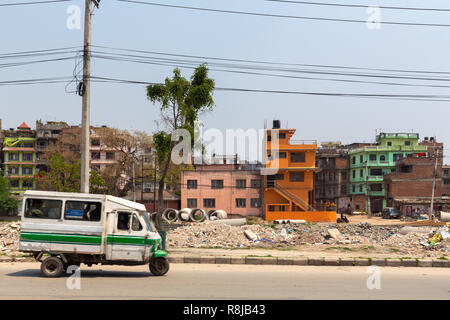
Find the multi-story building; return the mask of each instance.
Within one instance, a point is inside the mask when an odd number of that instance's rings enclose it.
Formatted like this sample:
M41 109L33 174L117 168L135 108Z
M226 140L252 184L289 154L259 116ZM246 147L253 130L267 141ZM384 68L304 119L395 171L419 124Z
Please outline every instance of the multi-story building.
M181 182L181 208L199 208L203 209L207 212L214 209L219 209L224 210L230 215L249 216L261 216L262 212L262 179L260 173L260 165L256 163L252 164L245 161L241 161L236 157L221 157L215 156L207 163L193 165L193 170L186 170L182 171Z
M315 203L314 188L314 172L316 171L315 158L317 147L317 141L299 140L295 140L291 139L296 130L294 129L281 129L279 120L275 120L272 129L266 130L265 136L266 152L265 166L263 171L264 177L264 199L265 219L270 221L283 219L315 221L336 221L336 212L317 211L314 207Z
M443 173L442 180L442 190L443 196L445 196L450 197L450 166L448 165L443 165L442 169Z
M433 183L435 183L434 196L434 210L448 210L450 203L450 198L445 193L445 176L444 171L449 169L443 169L442 162L442 157L418 157L413 154L408 157L397 161L396 166L394 171L384 176L384 182L386 193L386 198L387 206L398 208L405 215L410 216L415 213L428 214L430 209L433 190ZM436 169L436 177L435 174L435 167Z
M372 212L380 212L386 205L385 189L383 183L383 176L390 173L395 170L395 162L412 154L419 156L427 156L428 148L426 145L419 145L419 133L381 133L376 136L376 144L370 146L366 146L349 151L350 167L350 187L349 192L352 198L352 209L358 211L367 211L369 198Z
M350 198L348 194L349 180L349 167L348 150L347 146L343 146L340 142L334 143L329 142L325 143L322 143L316 154L316 165L319 171L315 174L315 199L317 204L328 205L335 208L339 212L340 207L347 209L350 202Z
M50 147L56 143L61 134L63 129L70 127L66 122L57 122L51 121L44 123L39 120L36 123L36 154L37 168L37 172L42 171L46 171L48 164L46 159L44 159L43 155Z
M4 176L9 179L10 187L11 192L16 195L21 196L25 190L30 190L35 189L36 185L35 181L36 165L36 142L35 131L30 128L24 121L16 130L12 129L3 131L4 138L3 141L4 168Z

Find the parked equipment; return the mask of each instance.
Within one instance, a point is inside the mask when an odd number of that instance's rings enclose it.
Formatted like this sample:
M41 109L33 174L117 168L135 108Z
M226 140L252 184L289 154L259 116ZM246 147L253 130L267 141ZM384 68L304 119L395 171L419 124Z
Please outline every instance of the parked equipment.
M144 206L138 203L107 195L102 195L37 191L25 191L23 200L21 232L20 236L19 251L33 253L36 260L42 262L41 269L44 276L51 277L58 277L71 265L79 265L83 263L89 266L93 264L114 265L138 265L149 264L150 272L157 276L161 276L167 273L169 269L166 251L160 250L161 238ZM42 261L43 255L49 255Z

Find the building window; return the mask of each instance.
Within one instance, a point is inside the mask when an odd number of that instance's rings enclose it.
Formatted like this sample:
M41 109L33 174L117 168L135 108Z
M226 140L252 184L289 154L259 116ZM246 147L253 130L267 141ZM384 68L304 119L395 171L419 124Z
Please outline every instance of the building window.
M34 148L34 143L26 142L28 143L23 143L23 147L26 148Z
M18 173L18 167L8 167L8 174L11 175L17 175Z
M91 146L97 147L100 146L100 140L98 139L92 139L91 142Z
M373 176L381 176L383 175L382 170L383 169L370 169L370 175Z
M403 155L401 154L393 154L393 159L394 161L398 161L398 160L402 159Z
M352 172L352 178L356 178L356 172L354 169Z
M252 179L251 182L251 188L261 188L261 180L257 179Z
M259 198L251 198L251 207L254 208L260 208L261 206L261 199Z
M241 189L245 189L246 187L246 180L244 179L237 179L236 182L236 188Z
M11 161L17 161L19 160L19 156L18 153L9 153L8 156L8 160Z
M96 160L100 159L100 152L92 152L91 154L91 158L94 159L98 159Z
M351 159L352 164L355 164L356 162L355 157L352 157L352 161Z
M101 202L72 201L66 201L65 206L65 210L64 219L67 220L95 221L100 221L101 217Z
M190 208L197 208L197 199L191 198L189 199L187 199L187 207Z
M371 184L370 186L370 190L373 191L382 191L382 184Z
M33 168L31 167L23 167L23 174L26 175L32 175L33 173Z
M405 146L410 146L411 145L411 141L405 141Z
M363 160L363 155L360 155L360 163L361 163L365 162Z
M215 208L215 199L203 199L203 206L206 208Z
M446 185L450 184L450 179L444 179L443 181L445 185Z
M190 189L197 189L197 180L187 180L187 188Z
M352 192L355 192L355 185L352 185Z
M404 165L400 167L400 172L405 173L410 173L414 170L413 169L412 165Z
M344 195L347 193L347 186L346 185L342 185L341 188L341 194Z
M211 188L214 189L223 189L223 180L211 180Z
M271 135L268 135L267 137L267 141L271 141Z
M290 181L295 182L303 182L304 180L304 172L291 172L289 176L290 177Z
M33 181L31 180L24 180L22 183L22 188L25 189L29 189L33 188Z
M25 203L25 217L28 218L52 219L60 219L62 206L62 201L58 200L34 199L28 198Z
M390 141L388 141L387 144L387 146L392 146L392 142Z
M449 170L447 169L445 169L444 172L445 175L448 175L449 174Z
M380 157L380 161L385 161L386 159L384 155L381 155Z
M115 153L113 152L106 152L106 159L109 160L114 160L115 158Z
M359 192L362 192L363 190L363 186L361 183L359 186Z
M369 156L369 160L372 161L376 161L377 159L377 155L375 154L370 154Z
M364 170L360 169L360 177L363 177L363 171Z
M291 154L291 162L305 162L305 152L294 152L292 153Z
M281 159L285 159L287 157L286 152L278 152L277 155L278 158Z
M237 198L235 199L236 203L236 207L239 208L245 208L246 206L246 199L244 198Z
M286 138L286 134L284 133L278 133L278 138L281 139L285 139Z
M31 153L23 153L22 157L23 159L23 161L27 161L28 162L33 161L33 154Z
M10 180L10 184L9 182L11 188L19 188L19 180Z

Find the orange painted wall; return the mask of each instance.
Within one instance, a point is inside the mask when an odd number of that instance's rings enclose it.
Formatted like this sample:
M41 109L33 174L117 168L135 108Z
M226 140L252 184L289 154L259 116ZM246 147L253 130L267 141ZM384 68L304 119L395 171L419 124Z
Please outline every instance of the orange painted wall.
M337 215L335 211L322 211L292 212L270 212L266 211L266 221L283 220L305 220L311 222L336 222Z

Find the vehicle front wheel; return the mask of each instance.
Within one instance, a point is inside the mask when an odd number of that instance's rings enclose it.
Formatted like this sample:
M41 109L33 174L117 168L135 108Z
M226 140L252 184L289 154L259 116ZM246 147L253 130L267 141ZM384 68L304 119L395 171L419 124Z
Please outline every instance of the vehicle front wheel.
M169 263L167 258L165 257L159 257L155 258L151 258L149 265L150 270L153 275L158 276L162 276L166 274L169 270Z
M41 270L42 274L46 277L58 277L63 273L64 269L64 264L62 260L56 257L49 257L44 260L41 265Z

